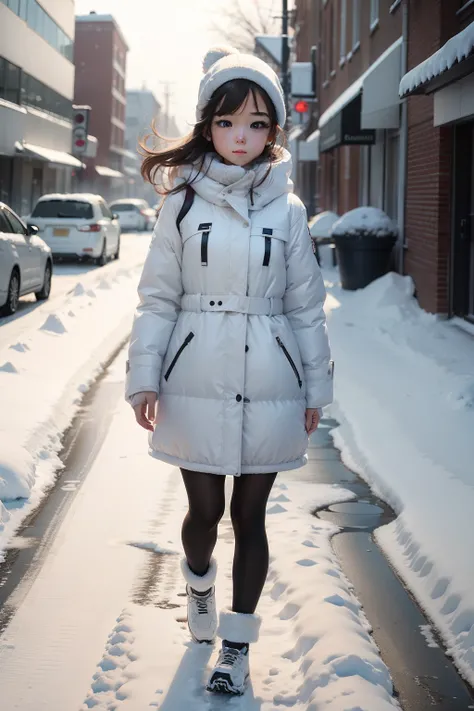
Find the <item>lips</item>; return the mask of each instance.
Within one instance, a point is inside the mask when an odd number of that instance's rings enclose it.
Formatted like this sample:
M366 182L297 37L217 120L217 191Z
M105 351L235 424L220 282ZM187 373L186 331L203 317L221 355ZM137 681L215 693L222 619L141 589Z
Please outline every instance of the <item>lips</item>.
M235 154L247 154L247 151L241 150L237 150L232 152Z

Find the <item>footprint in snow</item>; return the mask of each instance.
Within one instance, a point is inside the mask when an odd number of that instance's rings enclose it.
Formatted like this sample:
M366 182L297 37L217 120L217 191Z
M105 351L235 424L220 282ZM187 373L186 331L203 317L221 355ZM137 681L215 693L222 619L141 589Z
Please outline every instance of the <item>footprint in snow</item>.
M282 620L289 620L293 618L300 610L300 606L294 603L287 603L280 613L279 618Z
M298 563L295 564L305 567L311 567L317 565L317 562L313 560L309 559L302 559L296 562Z
M285 512L287 511L287 509L279 504L276 504L267 510L267 514L275 514Z
M303 541L302 545L310 548L314 548L318 549L319 547L310 540L306 539L308 540Z
M270 593L271 598L275 601L279 599L287 589L287 585L283 583L277 582L273 587Z
M0 366L0 371L3 372L7 373L16 374L19 372L11 362L7 362Z

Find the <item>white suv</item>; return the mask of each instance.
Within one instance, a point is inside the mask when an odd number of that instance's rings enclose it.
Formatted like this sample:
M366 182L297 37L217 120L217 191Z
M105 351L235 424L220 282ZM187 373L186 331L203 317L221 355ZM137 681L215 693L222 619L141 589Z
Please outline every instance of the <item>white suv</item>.
M28 223L33 223L38 226L41 236L50 247L54 256L65 257L92 258L102 267L110 256L118 260L120 251L120 226L117 216L112 213L101 196L92 194L79 193L75 194L48 194L40 198L31 214L26 219Z
M134 198L117 200L109 204L110 209L117 214L120 221L120 225L123 230L140 231L152 230L156 221L156 211L150 207L146 200Z
M10 315L17 310L19 297L33 292L38 300L43 300L49 297L51 287L52 267L51 251L42 239L37 236L38 229L33 225L27 227L19 217L5 204L0 201L0 315Z

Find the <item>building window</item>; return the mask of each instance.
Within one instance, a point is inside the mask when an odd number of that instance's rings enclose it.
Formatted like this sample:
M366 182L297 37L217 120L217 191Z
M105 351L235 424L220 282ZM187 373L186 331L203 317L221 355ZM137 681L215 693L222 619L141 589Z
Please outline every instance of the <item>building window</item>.
M360 23L361 25L360 16L360 0L352 0L352 47L353 51L359 48L360 44Z
M28 26L37 33L49 44L67 59L72 62L73 60L73 40L66 35L63 31L43 8L37 0L0 0L13 12L23 20L27 22Z
M5 62L5 88L4 99L12 103L19 104L20 102L20 78L21 72L19 67L9 62Z
M333 2L330 7L330 68L329 66L330 76L334 75L336 63L337 49L337 23L335 17L335 11L334 7L335 3Z
M0 56L0 98L16 104L34 107L48 113L70 121L72 117L72 101L63 96Z
M379 19L379 0L371 0L370 5L370 26L371 30L375 29L378 25Z
M341 12L340 15L340 63L343 64L345 60L346 56L346 43L347 21L347 0L340 0L341 4L340 8Z

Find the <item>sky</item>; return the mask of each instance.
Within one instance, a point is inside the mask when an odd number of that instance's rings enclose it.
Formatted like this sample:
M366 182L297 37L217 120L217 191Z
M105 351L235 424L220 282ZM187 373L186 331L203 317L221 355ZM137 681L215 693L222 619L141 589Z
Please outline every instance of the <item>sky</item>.
M155 93L160 103L164 104L164 82L168 82L171 92L170 113L174 115L181 130L186 133L194 123L194 111L199 83L202 73L201 65L203 57L209 47L226 41L213 29L213 22L222 21L222 9L233 4L233 0L76 0L76 14L87 14L92 10L113 15L120 27L130 47L127 62L127 88L140 88L144 85ZM241 0L242 7L252 12L252 5L258 0Z

